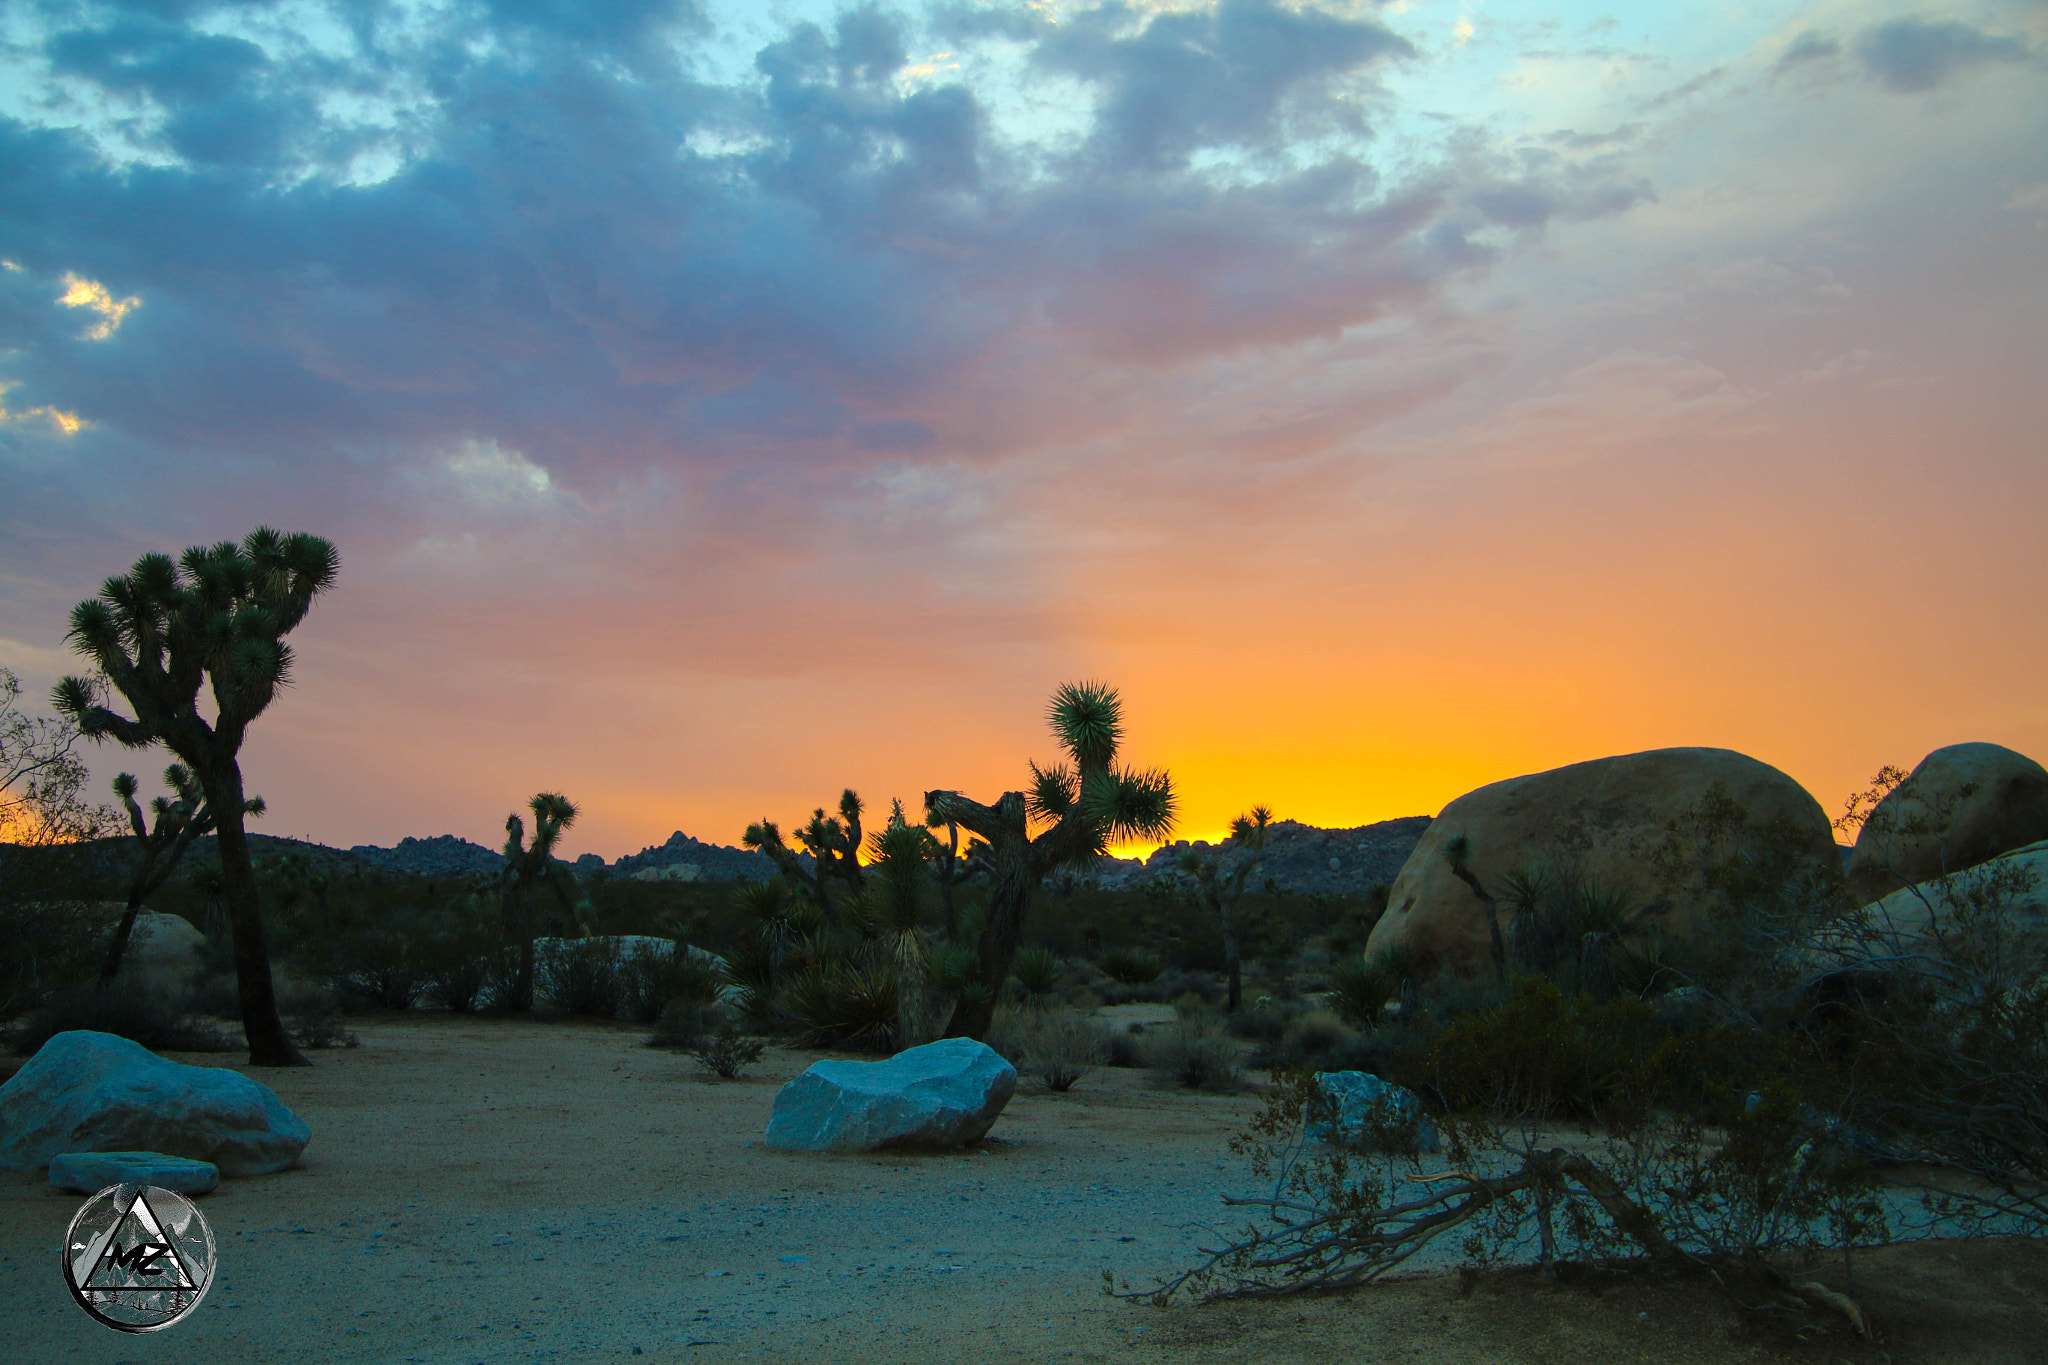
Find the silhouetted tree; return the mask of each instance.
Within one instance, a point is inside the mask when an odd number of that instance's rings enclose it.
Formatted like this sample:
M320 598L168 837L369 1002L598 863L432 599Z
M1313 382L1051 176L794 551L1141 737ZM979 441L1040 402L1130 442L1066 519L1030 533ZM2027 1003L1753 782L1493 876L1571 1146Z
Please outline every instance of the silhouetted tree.
M807 889L828 924L838 924L840 915L830 887L834 881L846 883L849 896L859 896L866 884L860 863L862 802L853 788L842 790L838 817L827 816L822 807L816 808L808 824L796 832L796 838L812 861L806 866L798 852L787 845L776 822L764 819L748 826L743 835L743 845L768 857L788 883Z
M534 981L536 921L534 899L543 884L553 887L578 937L585 931L578 901L570 896L567 869L553 862L553 853L562 831L572 824L579 812L564 796L556 793L538 793L528 802L535 821L531 843L527 842L522 818L515 812L507 816L506 827L508 838L503 851L505 862L501 879L504 932L519 947L519 962L507 1008L522 1011L531 1009Z
M978 946L983 991L962 994L944 1035L984 1038L1012 967L1032 900L1042 880L1056 868L1083 863L1104 853L1111 839L1161 837L1173 828L1174 802L1169 775L1161 771L1135 771L1115 765L1122 735L1120 698L1114 689L1099 683L1062 684L1049 705L1048 720L1070 761L1042 769L1032 762L1032 793L1006 792L992 805L981 805L953 791L936 790L925 793L926 812L939 820L954 822L989 842L993 867L987 912ZM1033 819L1046 827L1034 839L1028 829Z
M88 681L68 676L54 690L55 705L88 735L140 748L160 742L188 766L214 812L244 1027L253 1066L307 1065L288 1039L278 1015L258 893L243 821L248 807L237 756L250 726L288 683L293 655L283 639L303 620L314 598L333 583L339 564L334 546L305 532L285 535L265 526L241 542L189 548L175 563L167 554L146 554L123 576L107 579L98 598L79 603L72 612L70 638L130 704L132 719L100 705ZM201 686L208 688L213 718L200 715Z
M194 840L213 831L217 821L195 778L183 765L174 763L165 768L165 782L176 794L175 800L160 796L151 801L154 824L147 824L135 799L139 784L133 774L119 773L111 786L125 808L140 856L130 884L125 911L113 934L98 977L100 987L110 986L116 977L137 916L149 896L171 877ZM244 815L259 816L266 810L262 797L250 798L244 805Z
M1268 839L1271 811L1265 806L1255 806L1249 814L1233 821L1231 836L1234 846L1215 850L1206 856L1192 848L1181 855L1181 868L1197 877L1199 898L1207 910L1216 917L1222 933L1227 975L1227 1012L1236 1012L1242 1000L1241 952L1233 913L1250 877L1261 863Z

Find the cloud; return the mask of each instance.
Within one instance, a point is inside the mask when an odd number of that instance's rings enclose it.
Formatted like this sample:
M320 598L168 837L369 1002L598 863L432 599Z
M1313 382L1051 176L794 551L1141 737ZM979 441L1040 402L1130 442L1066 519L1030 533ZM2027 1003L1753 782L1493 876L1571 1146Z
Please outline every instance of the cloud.
M1807 29L1800 32L1786 47L1773 67L1773 75L1780 74L1795 68L1829 60L1839 54L1841 46L1838 40L1816 29Z
M1903 94L1930 90L1964 72L1991 62L2018 63L2028 60L2031 51L2025 39L2016 36L1994 37L1959 21L1934 22L1911 18L1896 20L1865 31L1856 42L1856 53L1870 72L1889 90Z

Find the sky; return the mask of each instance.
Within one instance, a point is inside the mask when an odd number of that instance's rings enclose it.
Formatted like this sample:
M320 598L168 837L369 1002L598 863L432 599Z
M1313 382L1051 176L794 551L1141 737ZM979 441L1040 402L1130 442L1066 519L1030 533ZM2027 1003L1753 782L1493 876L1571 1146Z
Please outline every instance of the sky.
M67 612L139 556L281 527L332 539L342 571L294 635L295 684L253 727L241 763L271 812L257 829L340 845L448 833L495 845L506 813L550 789L580 806L564 851L617 857L681 831L726 844L763 815L790 826L852 785L876 812L939 787L990 801L1056 755L1043 710L1059 683L1099 678L1122 692L1130 762L1172 773L1184 838L1213 838L1252 803L1325 827L1431 812L1486 781L1671 744L1732 747L1787 771L1832 810L1878 768L1965 740L2048 754L2048 9L2041 0L1633 5L1446 0L855 5L668 0L9 1L0 5L0 658L38 699L68 671ZM169 758L98 750L98 781Z

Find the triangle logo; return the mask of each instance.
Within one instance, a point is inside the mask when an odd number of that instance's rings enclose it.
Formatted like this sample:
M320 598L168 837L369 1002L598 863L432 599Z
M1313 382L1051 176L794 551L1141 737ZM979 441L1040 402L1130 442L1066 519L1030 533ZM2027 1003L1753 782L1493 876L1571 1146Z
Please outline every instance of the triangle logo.
M142 1190L138 1190L130 1206L106 1233L93 1239L74 1262L74 1277L79 1267L90 1265L86 1274L74 1280L83 1291L154 1292L198 1289L172 1238L168 1237Z

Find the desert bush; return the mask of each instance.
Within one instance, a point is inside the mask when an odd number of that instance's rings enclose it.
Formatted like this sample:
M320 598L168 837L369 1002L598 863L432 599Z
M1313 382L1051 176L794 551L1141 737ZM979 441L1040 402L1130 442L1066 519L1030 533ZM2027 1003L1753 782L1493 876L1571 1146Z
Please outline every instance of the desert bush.
M242 1044L210 1020L192 1014L181 998L167 992L129 985L112 991L83 985L51 997L13 1028L9 1041L16 1055L31 1055L56 1034L76 1030L103 1032L126 1038L154 1051L221 1052L236 1050Z
M642 944L639 952L623 954L619 966L619 1017L637 1023L654 1023L671 1003L680 999L707 1005L716 1000L723 975L718 964L681 943L671 943L665 947Z
M103 911L91 902L72 900L33 900L16 898L0 890L0 942L6 943L6 952L0 955L0 1020L7 1019L90 981L104 944L105 919ZM21 850L0 848L0 876L6 876L15 860L27 858ZM67 851L54 850L59 857Z
M725 1079L739 1079L746 1068L758 1062L765 1049L764 1041L741 1032L735 1022L727 1021L715 1032L703 1037L689 1049L690 1055L708 1070Z
M944 945L933 948L929 958L928 979L933 989L949 995L956 995L978 984L980 961L978 953L972 947Z
M536 945L534 985L554 1006L566 1012L604 1019L617 1019L626 1000L627 989L619 942L611 937L570 940L544 940Z
M1235 1085L1240 1079L1237 1043L1209 1012L1184 1012L1177 1027L1147 1031L1141 1051L1147 1068L1159 1077L1186 1088L1223 1088Z
M1149 1064L1146 1055L1147 1032L1144 1025L1133 1023L1121 1028L1105 1027L1106 1065L1120 1069L1143 1069Z
M361 1045L358 1036L346 1027L339 1001L332 990L316 986L298 986L279 991L279 1010L288 1036L295 1045L312 1049L353 1048Z
M1298 1008L1276 1003L1269 997L1259 997L1248 1007L1228 1016L1225 1025L1234 1036L1259 1046L1269 1046L1278 1043L1299 1013Z
M1157 980L1163 969L1160 960L1154 955L1120 947L1113 947L1102 952L1097 965L1112 980L1125 986L1141 986Z
M1355 1069L1345 1064L1349 1059L1349 1051L1359 1038L1359 1033L1334 1012L1327 1009L1311 1009L1284 1020L1278 1037L1258 1042L1249 1059L1253 1066L1276 1070L1285 1069L1315 1071Z
M1084 1075L1108 1061L1107 1033L1099 1020L1069 1011L1050 1011L1038 1015L1027 1022L1022 1045L1023 1064L1019 1069L1039 1078L1050 1091L1067 1092Z
M1040 999L1052 995L1058 988L1061 972L1060 962L1054 953L1044 948L1032 948L1019 951L1013 965L1013 975L1029 999Z

